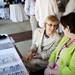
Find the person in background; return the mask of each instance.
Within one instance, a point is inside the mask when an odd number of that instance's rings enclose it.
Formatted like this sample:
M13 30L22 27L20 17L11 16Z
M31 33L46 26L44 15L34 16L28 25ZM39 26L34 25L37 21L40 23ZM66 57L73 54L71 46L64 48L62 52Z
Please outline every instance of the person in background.
M30 22L32 30L33 33L34 31L38 26L38 24L35 17L35 4L36 0L25 0L25 7L24 8L26 15L30 17Z
M36 3L35 3L35 17L36 17L36 19L38 22L39 23L39 27L44 28L44 21L45 21L45 19L47 16L49 16L49 15L54 15L57 16L60 19L60 17L62 16L65 10L65 7L67 2L65 3L65 0L36 0ZM59 33L62 33L62 28L61 25L59 25L59 29L58 30ZM65 5L64 4L65 4Z
M53 51L49 59L49 63L46 69L45 70L44 75L75 75L75 13L71 12L73 13L70 13L67 15L61 17L60 21L64 28L64 35L62 39L59 43L55 50Z
M74 2L75 4L75 0L56 0L58 8L59 13L58 16L59 20L61 16L66 15L72 12L75 12L75 6ZM63 29L63 27L60 23L58 30L59 33L62 33ZM52 1L53 1L54 0L52 0Z
M64 11L63 15L66 15L72 12L75 12L75 0L69 0L69 1L66 6L65 13Z
M44 26L45 18L50 15L53 15L58 14L58 9L56 4L56 0L53 0L51 3L51 0L36 0L35 7L35 16L39 24L39 27L43 28Z
M59 21L56 16L50 15L52 16L48 16L45 21L45 28L37 28L34 33L32 40L32 44L30 52L24 57L24 61L26 66L30 72L35 72L41 69L43 69L47 66L49 57L51 54L53 50L54 50L58 43L61 38L59 34L56 32L58 31L56 31L59 25Z

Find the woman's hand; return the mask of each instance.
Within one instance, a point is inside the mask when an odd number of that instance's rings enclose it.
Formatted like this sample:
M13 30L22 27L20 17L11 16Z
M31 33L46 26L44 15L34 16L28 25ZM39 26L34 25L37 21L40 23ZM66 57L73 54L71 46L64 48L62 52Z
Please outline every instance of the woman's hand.
M39 54L37 54L32 57L35 59L41 59L41 55Z
M48 67L52 69L55 68L56 64L54 62L50 62L48 65Z
M36 54L37 53L32 53L30 54L29 54L23 57L24 62L25 61L29 61L33 59Z
M60 75L60 69L58 65L56 63L56 66L54 66L54 63L49 63L45 71L45 75Z

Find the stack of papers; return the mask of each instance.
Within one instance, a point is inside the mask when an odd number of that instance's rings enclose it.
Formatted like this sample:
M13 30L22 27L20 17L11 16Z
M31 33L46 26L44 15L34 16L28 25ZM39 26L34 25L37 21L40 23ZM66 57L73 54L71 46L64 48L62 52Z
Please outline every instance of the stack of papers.
M5 38L7 39L1 40L0 41L0 75L29 75L29 74L25 67L18 54L14 46L9 37Z

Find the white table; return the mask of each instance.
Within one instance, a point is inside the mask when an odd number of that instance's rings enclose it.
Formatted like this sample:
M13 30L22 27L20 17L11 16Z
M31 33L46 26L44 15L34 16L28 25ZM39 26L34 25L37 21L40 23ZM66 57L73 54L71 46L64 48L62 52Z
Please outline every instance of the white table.
M21 4L11 4L10 7L10 20L12 20L14 22L21 22L28 19L27 18L27 17L24 12L23 5Z
M15 48L13 43L9 37L5 38L7 39L0 39L1 43L0 41L0 75L29 75L29 74L21 60Z

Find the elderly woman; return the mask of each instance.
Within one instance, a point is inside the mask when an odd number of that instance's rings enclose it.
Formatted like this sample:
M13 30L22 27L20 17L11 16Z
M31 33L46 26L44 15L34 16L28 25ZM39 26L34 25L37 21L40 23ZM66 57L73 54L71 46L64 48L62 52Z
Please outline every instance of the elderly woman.
M57 45L58 41L60 40L60 36L59 35L56 31L58 27L59 22L56 16L49 16L46 18L45 25L45 29L41 29L41 28L35 30L33 38L31 50L28 55L26 55L24 59L25 61L26 66L29 70L30 72L34 72L44 68L47 66L47 62L49 58L50 55Z
M75 13L71 13L65 16L62 16L60 21L61 21L62 26L63 24L64 30L64 35L62 39L56 48L51 55L49 59L49 63L45 71L44 75L75 75Z

